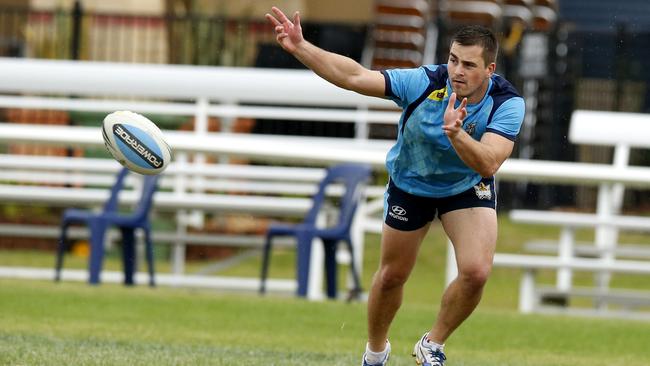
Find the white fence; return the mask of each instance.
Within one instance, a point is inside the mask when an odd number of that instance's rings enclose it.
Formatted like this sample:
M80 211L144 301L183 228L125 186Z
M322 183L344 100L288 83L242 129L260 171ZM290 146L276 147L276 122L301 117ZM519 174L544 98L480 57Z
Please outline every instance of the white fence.
M531 251L539 251L557 255L551 258L527 255L510 255L496 254L495 265L516 266L524 269L521 286L520 309L525 312L540 310L558 311L542 304L542 297L564 298L568 303L573 297L588 297L593 299L595 306L591 309L560 309L566 311L603 315L621 315L630 316L632 310L650 306L650 291L643 292L610 288L610 279L615 272L650 274L650 242L631 244L619 244L619 231L632 231L638 233L650 234L650 220L647 216L622 213L623 198L626 187L648 188L650 184L650 167L630 167L630 153L632 148L650 150L650 115L639 114L586 111L577 111L572 116L569 137L570 141L579 144L609 146L614 148L612 163L608 167L614 174L583 182L598 187L598 198L594 213L553 212L528 210L513 210L510 214L512 221L555 226L562 228L557 242L537 241L526 243L525 248ZM557 269L556 287L536 287L534 281L534 271L543 267ZM595 286L586 288L576 288L573 283L573 274L575 270L595 272ZM576 229L586 228L594 230L594 239L592 243L576 243ZM561 171L557 163L558 173L570 175L581 175L597 167L594 163L574 164L575 172ZM633 316L650 318L647 312L637 313ZM611 309L610 305L617 305L625 310ZM650 290L650 280L646 289Z
M220 244L231 242L247 245L260 245L260 239L206 237L188 233L188 225L201 226L204 212L243 212L257 214L300 216L309 208L310 200L306 198L323 175L322 166L341 162L364 161L382 170L384 156L391 143L387 141L370 141L365 138L368 123L396 123L399 117L389 101L362 96L336 88L307 71L288 71L256 69L139 65L30 60L0 59L0 75L7 81L0 86L0 107L103 112L126 109L146 114L152 113L195 117L195 130L191 132L164 131L175 152L175 161L165 174L162 185L171 188L171 192L159 192L155 199L155 209L176 211L177 229L172 233L156 233L158 238L174 241L174 275L183 274L184 255L186 243ZM4 156L2 164L7 178L41 184L98 179L105 181L111 177L90 177L91 173L115 171L117 164L111 160L71 159L46 157ZM219 117L226 129L237 118L255 118L356 123L357 138L341 139L248 135L228 133L208 133L207 128L208 117ZM98 127L50 126L6 123L0 125L0 141L7 143L28 143L86 147L103 145ZM98 204L105 199L107 192L99 190L10 184L0 186L0 195L4 202L27 202L51 204ZM226 164L206 164L206 154L217 155L226 163L230 157L239 156L285 165L310 165L314 168L248 167L244 168ZM361 252L364 228L377 231L378 220L362 220L366 213L362 209L355 225L355 241ZM29 234L52 235L57 228L39 228L4 225L4 234ZM258 194L254 196L203 194L205 190L228 189ZM279 194L305 195L301 198L264 197ZM367 193L373 197L381 196L381 189L370 189ZM381 209L380 202L368 206ZM312 297L319 298L317 290ZM125 195L126 202L133 198ZM386 111L369 108L391 109Z
M208 242L207 238L192 238L186 229L189 222L200 224L201 211L250 210L265 208L276 213L298 215L308 207L309 199L299 197L291 204L264 195L298 187L284 179L301 175L276 171L263 175L260 185L249 185L246 189L260 193L250 198L224 197L200 193L216 184L244 187L241 180L228 183L216 178L233 173L236 168L227 164L229 156L243 156L282 165L308 165L319 167L338 162L365 162L382 171L386 152L393 141L367 139L367 123L396 123L399 117L391 101L361 96L332 86L308 71L267 70L261 69L139 65L56 61L0 59L0 107L7 107L109 112L120 109L127 109L146 114L187 115L196 117L195 130L190 132L164 131L176 154L167 183L171 191L156 197L156 208L177 211L178 230L169 237L175 242L175 274L182 275L184 241ZM621 184L632 187L650 188L650 170L644 167L509 159L500 169L497 179L572 184ZM218 117L227 125L239 117L274 119L288 119L356 123L356 137L347 139L257 135L207 132L207 117ZM4 124L0 124L0 142L20 142L74 146L102 146L99 128L85 127ZM71 179L75 170L82 170L86 176L99 170L117 168L113 161L97 162L87 159L42 160L19 156L0 156L0 165L27 180L29 171L39 164L43 169L60 165L63 176L50 175L50 179ZM22 188L2 186L0 196L4 201L52 202L63 193L54 187ZM362 208L363 222L357 225L357 238L364 230L377 231L381 221L367 215L381 211L381 188L371 188L369 195L372 199ZM101 202L105 196L97 192L86 196L80 191L69 190L68 197L58 202L67 204L71 201ZM311 176L302 183L315 184L323 170L316 169L304 173ZM204 163L207 154L222 157L223 164L211 165ZM249 207L243 202L250 199Z

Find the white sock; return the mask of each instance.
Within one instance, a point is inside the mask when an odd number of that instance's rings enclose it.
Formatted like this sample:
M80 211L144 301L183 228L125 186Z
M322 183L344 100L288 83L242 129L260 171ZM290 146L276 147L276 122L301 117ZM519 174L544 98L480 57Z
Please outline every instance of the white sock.
M441 351L444 351L444 344L439 344L435 342L431 341L427 338L428 334L428 332L424 337L423 343L425 347L433 349L437 349Z
M377 352L371 351L369 348L369 344L367 344L366 347L365 356L365 360L370 364L378 364L384 360L386 356L387 350L388 352L388 347L386 346L383 351Z

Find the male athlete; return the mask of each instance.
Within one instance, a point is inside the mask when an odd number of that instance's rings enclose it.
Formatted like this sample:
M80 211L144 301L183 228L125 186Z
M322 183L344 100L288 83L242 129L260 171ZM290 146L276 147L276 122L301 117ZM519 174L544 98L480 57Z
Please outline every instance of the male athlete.
M476 307L491 269L497 234L496 198L494 174L510 154L524 116L524 101L509 82L495 73L498 45L494 34L488 29L477 26L462 27L452 38L447 65L425 65L418 68L371 71L349 58L320 49L303 39L298 11L290 21L277 7L265 16L275 27L277 41L283 48L324 79L340 87L370 96L390 98L403 108L396 144L388 152L386 165L389 177L384 207L380 265L374 276L368 299L368 340L361 366L382 366L387 364L391 348L387 338L390 325L402 301L403 287L413 268L420 245L436 214L454 247L459 275L444 292L438 317L431 327L414 346L413 355L417 364L425 366L443 366L446 359L443 349L445 341Z

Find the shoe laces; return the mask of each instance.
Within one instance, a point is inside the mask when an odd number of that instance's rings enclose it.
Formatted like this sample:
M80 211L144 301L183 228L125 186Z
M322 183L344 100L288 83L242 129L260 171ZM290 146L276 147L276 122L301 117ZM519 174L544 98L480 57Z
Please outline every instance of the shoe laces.
M431 363L432 366L440 366L444 365L444 361L446 360L446 357L444 353L439 349L429 349L426 354L427 362Z

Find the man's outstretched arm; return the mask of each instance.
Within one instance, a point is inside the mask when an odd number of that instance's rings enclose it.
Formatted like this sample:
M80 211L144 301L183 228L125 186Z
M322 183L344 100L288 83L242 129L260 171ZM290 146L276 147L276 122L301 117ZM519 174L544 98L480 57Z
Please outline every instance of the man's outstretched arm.
M289 20L279 8L273 6L272 11L274 15L266 14L266 18L275 26L276 38L283 49L290 53L302 63L324 79L342 88L350 90L366 95L380 97L385 97L385 82L384 77L380 72L369 70L350 58L326 51L304 40L300 23L300 17L298 11L294 15L293 20Z

